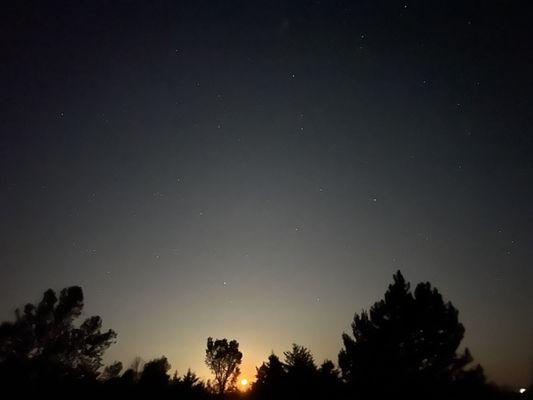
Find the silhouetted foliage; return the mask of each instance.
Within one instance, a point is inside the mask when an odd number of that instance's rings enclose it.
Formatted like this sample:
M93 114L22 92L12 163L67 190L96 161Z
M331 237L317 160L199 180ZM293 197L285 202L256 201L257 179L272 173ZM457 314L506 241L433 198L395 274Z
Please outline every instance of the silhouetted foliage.
M128 368L122 375L120 378L122 384L127 385L131 385L138 381L138 374L134 369L130 368Z
M284 352L284 364L287 375L286 377L287 381L285 386L290 398L312 398L318 394L319 383L318 380L318 371L313 357L311 353L306 347L295 344L293 344L291 350Z
M466 382L466 378L480 384L484 382L483 372L480 367L470 371L463 369L473 360L467 348L462 354L456 353L464 334L464 327L458 320L458 312L450 302L445 302L439 292L428 283L419 283L413 293L399 270L394 276L394 282L389 287L383 300L376 302L369 310L355 315L352 326L353 338L343 333L344 348L339 355L339 362L344 380L349 383L352 391L365 395L409 393L411 397L416 395L437 397L449 391L456 382Z
M340 371L335 367L334 363L330 360L325 360L321 365L318 370L319 380L320 386L319 391L321 395L320 397L323 398L329 397L330 398L337 398L341 395L342 387L342 383L340 379Z
M235 388L235 384L240 372L239 366L242 361L242 354L239 350L239 343L235 340L231 340L229 343L227 339L218 339L214 341L211 337L207 339L207 345L205 362L215 376L214 384L216 392L221 395L227 391Z
M186 374L181 377L178 376L177 371L171 381L172 391L178 398L183 399L202 399L209 398L210 394L207 389L206 385L198 378L196 374L189 369Z
M268 400L316 400L320 399L337 400L352 398L369 399L396 398L425 399L504 399L527 398L528 394L522 395L487 384L481 367L467 368L472 359L468 349L458 352L465 329L458 319L458 312L451 303L445 302L439 292L428 283L419 283L413 292L399 271L382 299L368 310L355 315L352 326L353 336L343 335L344 347L339 356L340 372L331 360L325 360L318 368L310 349L294 343L290 350L283 353L283 362L273 353L257 370L256 380L247 394L235 390L243 355L236 340L208 338L205 361L215 376L212 386L203 382L190 370L182 376L169 376L170 364L165 356L146 363L138 356L121 376L122 362L114 362L101 370L103 353L117 335L111 330L102 333L100 317L89 317L76 326L83 307L83 294L79 286L62 290L58 300L53 291L48 290L37 305L27 304L22 313L17 309L15 322L5 322L0 325L0 383L3 387L32 388L42 389L48 386L53 394L71 394L73 387L81 394L93 397L162 398L189 400L239 399Z
M116 379L120 376L120 372L122 371L123 367L122 362L117 361L119 362L114 362L114 363L105 367L103 372L102 373L99 378L102 380L107 381L109 380Z
M59 384L68 382L94 380L98 375L98 371L102 364L103 353L112 343L116 336L115 332L111 330L101 332L102 321L100 317L94 316L87 318L78 326L73 325L80 316L83 308L83 293L81 287L73 286L62 290L58 299L54 291L50 289L45 292L41 301L35 305L27 303L22 312L17 309L15 313L16 318L14 322L5 322L0 325L0 379L7 385L28 384L33 386Z
M286 382L286 372L284 366L276 355L273 352L269 357L267 362L264 362L261 366L256 369L256 380L252 387L252 392L259 398L280 398L283 392L283 386Z
M264 362L260 367L256 368L256 381L254 384L254 388L264 387L262 386L272 388L281 384L284 377L286 373L283 365L279 359L273 352L269 357L267 362Z
M310 351L304 346L293 344L291 350L284 352L284 360L283 364L275 354L270 355L268 361L264 363L257 369L256 380L252 388L253 398L264 399L314 399L325 398L334 399L339 397L341 383L338 372L332 362L326 360L318 369Z
M150 361L145 364L143 369L140 375L139 382L141 385L153 387L163 387L167 385L170 379L168 372L171 367L166 357L162 356L161 358L155 359Z
M187 373L182 377L178 376L177 372L176 371L172 379L172 384L175 385L181 385L184 387L188 388L192 388L196 386L201 384L201 382L199 382L199 379L196 374L189 369L188 369Z
M315 364L314 359L310 351L306 348L297 344L293 344L291 350L284 352L286 369L288 374L299 375L313 374L317 369Z

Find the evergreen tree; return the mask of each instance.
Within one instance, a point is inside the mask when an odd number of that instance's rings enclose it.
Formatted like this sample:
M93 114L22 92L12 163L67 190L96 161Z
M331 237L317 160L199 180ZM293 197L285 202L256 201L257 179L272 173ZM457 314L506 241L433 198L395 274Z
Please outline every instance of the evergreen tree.
M465 366L473 360L467 348L459 355L458 348L464 335L464 328L458 319L458 310L449 302L445 302L439 292L428 283L419 283L413 293L399 270L394 276L394 281L389 287L383 300L378 301L369 310L355 315L352 325L353 337L343 333L344 348L339 355L339 362L344 380L349 383L353 390L367 395L386 392L395 393L409 392L413 394L443 393L450 388L465 375ZM482 380L482 372L478 367L478 376Z
M81 287L73 286L62 290L58 299L54 291L50 289L45 292L41 301L35 305L28 303L21 312L18 308L15 313L16 318L14 322L3 322L0 326L0 378L7 385L21 384L40 385L45 384L49 385L84 380L94 380L98 375L98 371L102 364L103 353L112 344L117 334L112 330L101 332L102 320L98 315L85 319L78 327L75 323L81 315L83 307L83 292Z

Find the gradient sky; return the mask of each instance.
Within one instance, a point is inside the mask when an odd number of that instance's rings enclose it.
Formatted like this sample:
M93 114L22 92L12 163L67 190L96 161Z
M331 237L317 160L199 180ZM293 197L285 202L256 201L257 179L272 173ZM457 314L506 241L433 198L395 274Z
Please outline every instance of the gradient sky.
M458 308L466 330L465 343L495 382L522 386L530 383L533 372L533 118L531 33L524 1L396 1L392 0L282 1L20 1L4 5L1 19L0 166L0 318L11 318L15 307L38 299L47 287L84 286L87 315L98 314L119 334L118 341L107 353L106 361L121 360L128 364L137 354L146 360L163 354L183 374L189 366L206 378L204 351L207 336L237 338L244 354L243 372L249 378L272 350L279 354L295 342L310 347L318 361L336 357L354 314L381 298L397 268L413 283L429 280Z

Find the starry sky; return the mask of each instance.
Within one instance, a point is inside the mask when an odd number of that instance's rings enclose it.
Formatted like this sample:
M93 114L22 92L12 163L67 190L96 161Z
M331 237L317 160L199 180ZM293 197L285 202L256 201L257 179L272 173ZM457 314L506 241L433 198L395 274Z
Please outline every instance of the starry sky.
M207 336L236 338L244 354L243 374L249 378L272 350L279 354L295 342L310 347L318 361L336 357L354 314L381 298L397 268L413 283L429 280L458 308L467 333L464 342L494 382L519 386L530 383L533 372L533 118L531 33L525 1L274 0L118 1L19 1L3 4L0 31L0 318L10 318L15 307L38 298L47 287L84 286L87 315L98 314L119 334L118 341L107 353L106 361L165 356L182 374L189 367L208 378L203 361Z

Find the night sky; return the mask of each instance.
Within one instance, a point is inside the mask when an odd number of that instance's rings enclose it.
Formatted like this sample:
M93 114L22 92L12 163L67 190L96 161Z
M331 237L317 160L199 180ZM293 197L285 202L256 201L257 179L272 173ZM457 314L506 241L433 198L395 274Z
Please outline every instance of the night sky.
M86 296L86 315L99 314L120 335L106 355L106 361L121 360L127 365L137 354L146 360L165 354L180 374L190 367L206 378L209 372L203 363L207 336L236 338L244 354L243 375L250 379L272 350L279 354L295 342L310 347L318 361L337 358L343 331L349 331L353 315L380 299L398 268L412 283L429 280L460 310L467 345L490 379L502 384L527 385L533 374L533 60L531 23L525 2L448 0L216 1L19 1L2 4L0 27L0 319L9 319L15 307L39 299L45 289L81 284Z

